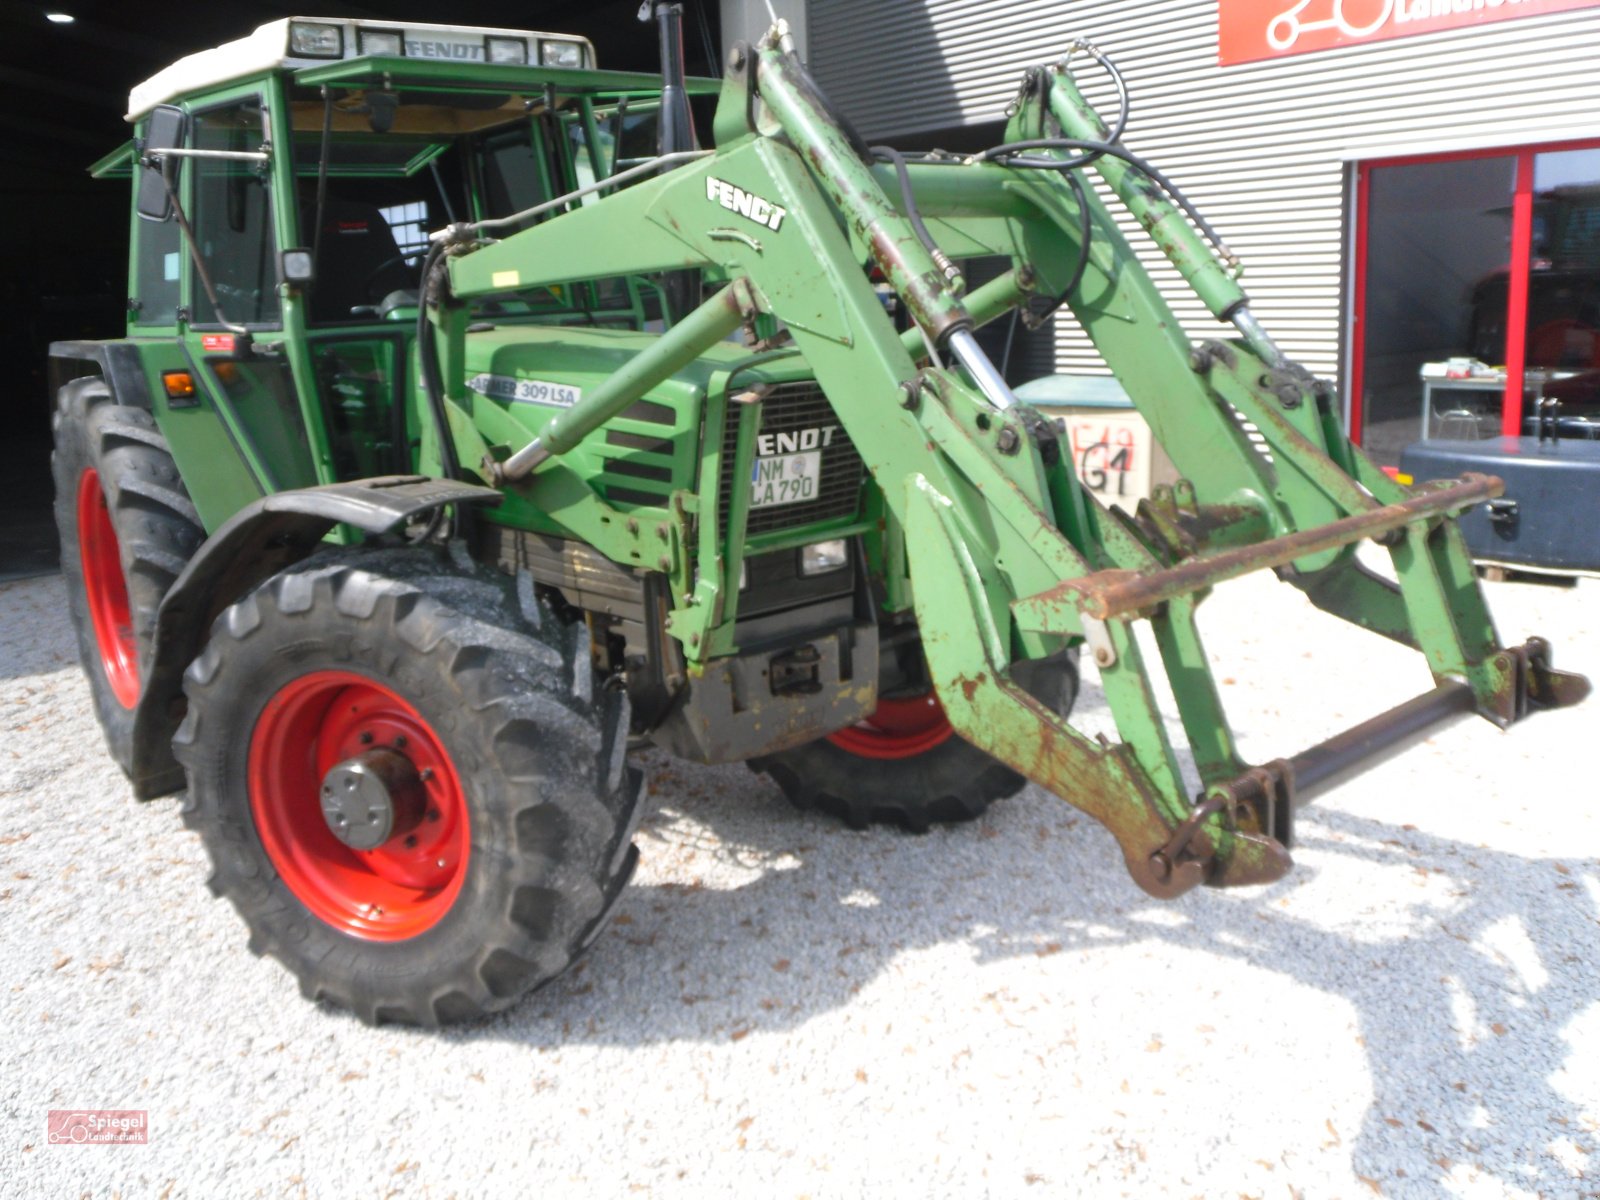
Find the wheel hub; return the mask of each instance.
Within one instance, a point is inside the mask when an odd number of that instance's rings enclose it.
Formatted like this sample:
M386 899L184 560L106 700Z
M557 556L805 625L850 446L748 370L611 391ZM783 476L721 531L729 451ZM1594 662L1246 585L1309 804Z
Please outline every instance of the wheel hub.
M413 764L403 753L387 748L377 748L337 763L324 776L321 787L321 810L330 832L344 844L358 851L371 851L418 826L427 806L424 786Z
M268 857L289 890L316 917L353 937L396 942L428 931L450 911L460 893L471 854L471 828L464 787L438 732L398 693L376 679L341 670L313 670L287 681L266 701L251 735L248 763L251 813Z

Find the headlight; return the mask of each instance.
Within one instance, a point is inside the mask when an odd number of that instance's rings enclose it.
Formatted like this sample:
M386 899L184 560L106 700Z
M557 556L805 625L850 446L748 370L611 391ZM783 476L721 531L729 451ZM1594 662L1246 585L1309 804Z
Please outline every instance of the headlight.
M487 61L494 64L510 64L525 65L528 61L528 47L525 39L519 38L490 36L486 40Z
M582 47L580 43L564 41L543 41L540 48L542 65L549 67L575 69L582 66Z
M848 545L845 539L836 539L811 544L802 548L800 569L803 576L812 576L832 572L843 568L848 562Z
M289 31L290 50L292 55L304 57L327 58L341 58L343 54L343 30L340 26L297 21L290 24Z
M281 252L281 278L290 283L302 284L312 281L314 274L314 263L312 251L304 248L288 248Z
M358 34L359 51L361 55L386 56L395 57L404 56L403 36L397 31L375 31L361 30Z

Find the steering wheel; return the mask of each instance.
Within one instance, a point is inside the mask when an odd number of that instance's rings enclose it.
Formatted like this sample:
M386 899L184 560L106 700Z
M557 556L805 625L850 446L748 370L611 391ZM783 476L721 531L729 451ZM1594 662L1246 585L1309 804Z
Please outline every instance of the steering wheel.
M417 256L417 251L405 251L389 257L372 270L364 279L362 285L362 292L370 295L373 287L385 272L398 265L405 265L409 259Z

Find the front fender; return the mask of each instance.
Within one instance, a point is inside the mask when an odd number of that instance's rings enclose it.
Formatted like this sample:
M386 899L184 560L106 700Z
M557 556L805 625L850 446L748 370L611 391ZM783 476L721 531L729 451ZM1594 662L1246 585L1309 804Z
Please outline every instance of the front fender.
M183 673L207 641L213 621L225 608L276 573L311 554L334 526L345 523L373 535L384 534L404 521L450 504L498 504L501 494L483 486L421 476L387 476L275 493L252 503L233 515L203 543L163 600L158 616L150 661L135 714L130 774L137 798L150 799L182 789L184 778L169 746L184 713Z

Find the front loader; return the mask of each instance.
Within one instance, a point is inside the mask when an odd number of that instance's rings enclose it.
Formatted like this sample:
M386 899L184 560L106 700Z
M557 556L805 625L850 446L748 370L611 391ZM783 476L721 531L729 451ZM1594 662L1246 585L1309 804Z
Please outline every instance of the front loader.
M188 306L169 329L58 347L58 502L71 595L97 706L121 764L143 797L187 787L186 812L250 929L308 993L353 1009L366 1020L451 1021L495 1010L558 974L597 934L634 866L639 774L625 759L648 743L699 762L749 761L801 804L860 825L968 819L1031 780L1105 825L1147 893L1280 879L1290 868L1294 813L1321 789L1448 718L1476 712L1502 728L1534 709L1578 703L1583 677L1554 670L1542 639L1502 647L1454 519L1502 485L1489 476L1405 489L1370 463L1342 429L1333 388L1285 358L1252 314L1236 260L1179 191L1119 141L1127 104L1116 68L1091 47L1024 74L1003 142L985 153L909 155L863 144L813 84L779 21L759 45L736 44L721 82L595 70L591 50L550 35L368 22L277 22L247 39L263 53L255 75L175 67L138 91L136 286L143 239L166 239ZM1316 606L1421 653L1432 690L1311 749L1262 764L1238 754L1195 624L1196 607L1219 581L1270 568ZM1056 426L1015 397L973 332L999 317L1069 311L1119 378L1182 478L1131 512L1105 507L1074 477ZM1231 335L1193 344L1110 212L1114 197ZM204 235L206 221L259 226L274 274L256 288ZM1081 649L1098 668L1119 741L1085 735L1070 720ZM1124 110L1110 126L1092 111L1069 68L1078 53L1114 74ZM1195 775L1187 781L1156 702L1143 624L1177 704ZM337 261L358 240L407 220L427 230L407 248L390 236L359 267ZM962 264L999 255L1009 266L968 291ZM1357 548L1371 541L1388 553L1393 578L1368 570ZM642 120L656 132L653 154L625 153ZM159 547L132 514L170 513ZM675 46L676 5L646 6ZM409 48L482 46L485 62Z

